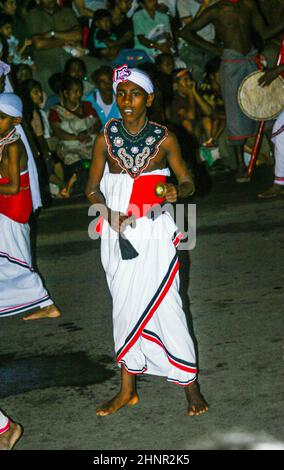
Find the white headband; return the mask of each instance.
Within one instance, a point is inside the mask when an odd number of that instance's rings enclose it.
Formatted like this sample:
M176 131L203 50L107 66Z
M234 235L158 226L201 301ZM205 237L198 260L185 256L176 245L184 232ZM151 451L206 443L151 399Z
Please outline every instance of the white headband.
M113 89L116 94L117 87L119 83L129 81L138 85L146 91L146 93L150 94L154 92L154 87L152 82L148 75L144 72L140 70L135 68L129 69L127 65L124 65L119 67L114 70L113 79Z
M1 111L7 115L13 117L22 117L23 107L21 99L15 94L13 93L3 93L1 94L0 95L0 111Z

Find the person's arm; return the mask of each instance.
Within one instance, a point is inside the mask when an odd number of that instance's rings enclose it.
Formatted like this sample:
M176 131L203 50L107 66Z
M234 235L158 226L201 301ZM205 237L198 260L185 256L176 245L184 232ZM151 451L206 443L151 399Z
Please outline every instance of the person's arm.
M38 50L45 49L55 48L59 48L63 47L65 43L61 39L57 38L51 38L48 32L49 38L46 33L42 35L36 35L32 37L32 43L34 48Z
M203 114L207 116L211 116L213 111L212 108L203 98L198 92L196 86L196 84L193 80L192 91L192 92L196 102L200 108Z
M32 42L34 47L39 50L41 49L45 49L57 47L61 47L68 44L80 43L82 39L82 34L80 26L75 26L68 31L60 32L55 32L54 31L55 35L51 37L52 31L47 32L42 34L37 34L32 37Z
M92 161L89 173L88 181L86 187L85 194L90 204L102 204L106 209L106 214L110 209L106 205L105 199L103 195L100 190L100 183L103 176L105 166L106 162L106 154L107 150L104 135L105 134L101 133L96 137L92 152Z
M31 46L32 44L32 40L30 39L25 39L23 43L18 49L18 51L17 51L20 56L23 54L27 47Z
M178 186L171 184L166 184L167 192L166 190L165 198L168 202L172 203L176 202L177 198L186 198L193 194L195 189L193 179L184 160L182 158L179 144L175 135L170 132L167 138L163 143L163 147L166 151L168 163L171 169L174 173L176 177L178 182Z
M20 160L19 147L18 143L13 143L8 146L7 152L8 154L8 171L9 183L4 184L0 184L0 194L9 195L15 195L19 193L20 189Z
M266 25L264 21L255 4L255 6L252 12L252 24L253 28L261 37L264 41L272 38L284 31L284 14L281 15L277 24L273 27Z
M124 44L126 44L129 40L133 38L133 34L131 31L127 31L120 39L112 40L111 40L107 38L105 40L106 45L109 47L121 48Z
M258 82L262 87L267 86L271 84L277 77L283 73L284 73L284 64L280 64L282 65L276 66L266 71L260 78Z
M207 8L197 17L193 19L181 30L180 35L184 40L191 44L200 48L208 51L215 55L222 55L222 48L220 48L211 43L200 36L196 33L209 24L214 23L215 18L218 13L218 4Z
M93 18L94 13L93 10L88 9L85 5L85 0L74 0L74 3L77 10L80 15L80 16L84 17Z
M144 35L138 34L137 36L140 43L146 47L150 49L157 49L159 48L159 44L152 40L146 38Z
M71 134L61 129L60 124L61 123L55 122L51 122L50 124L54 135L60 140L67 141L77 141L79 140L79 136L74 134Z

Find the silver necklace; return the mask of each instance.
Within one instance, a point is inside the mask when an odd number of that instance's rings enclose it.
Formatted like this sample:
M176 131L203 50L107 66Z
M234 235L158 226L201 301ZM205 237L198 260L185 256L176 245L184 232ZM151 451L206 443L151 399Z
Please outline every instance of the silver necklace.
M127 135L133 138L135 138L139 136L139 134L141 134L146 127L148 123L148 119L146 116L145 122L141 129L136 133L133 133L135 134L129 132L125 127L122 120L122 127L124 131L125 131Z

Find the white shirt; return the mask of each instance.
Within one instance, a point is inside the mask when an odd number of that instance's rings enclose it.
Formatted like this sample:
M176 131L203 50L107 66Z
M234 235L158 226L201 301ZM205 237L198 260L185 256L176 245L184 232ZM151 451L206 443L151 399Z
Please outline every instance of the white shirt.
M103 110L106 117L108 116L110 112L114 102L114 99L111 104L105 104L105 103L102 98L100 93L97 89L96 95L96 99L97 103Z

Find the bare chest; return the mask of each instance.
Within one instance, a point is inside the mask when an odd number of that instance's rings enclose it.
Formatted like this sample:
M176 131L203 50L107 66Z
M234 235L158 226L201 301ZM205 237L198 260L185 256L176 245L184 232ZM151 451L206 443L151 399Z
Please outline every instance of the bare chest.
M111 172L115 173L126 172L134 179L139 177L141 173L149 172L159 168L164 168L166 165L166 153L162 145L168 134L167 129L163 126L151 122L146 125L144 129L136 135L129 135L120 121L113 121L106 127L105 136L107 147L107 158Z

